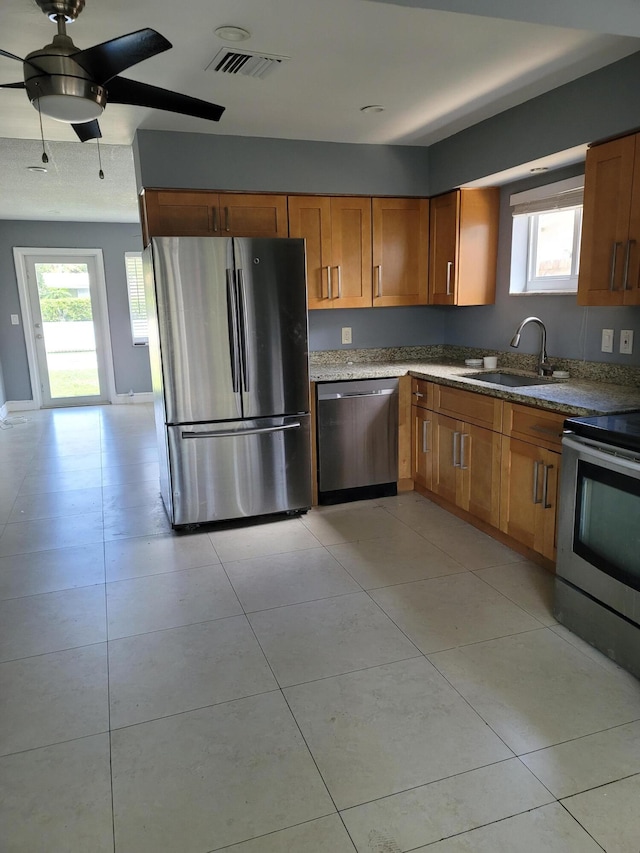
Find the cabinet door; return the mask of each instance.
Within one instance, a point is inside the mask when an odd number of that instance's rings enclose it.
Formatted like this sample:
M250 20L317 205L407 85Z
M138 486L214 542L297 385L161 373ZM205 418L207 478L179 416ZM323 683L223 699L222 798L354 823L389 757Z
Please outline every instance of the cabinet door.
M461 433L460 425L453 419L434 413L428 413L433 417L432 432L432 490L451 503L456 505L457 499L457 474L459 467L460 439Z
M628 253L633 248L629 241L629 227L636 142L635 136L629 136L589 149L586 158L584 204L578 291L578 305L619 305L623 303L625 277L630 259Z
M460 196L458 190L432 199L430 205L430 253L429 276L429 304L454 305L456 300L457 253L458 241L459 203Z
M501 483L500 529L531 549L551 559L555 558L555 538L557 507L557 496L560 455L521 441L505 437L503 441Z
M413 478L415 482L427 489L432 489L432 424L433 413L416 406L412 406L412 458Z
M329 284L332 303L335 308L372 307L372 283L371 200L367 198L332 197L331 202L331 234L332 256Z
M429 217L429 203L427 199L403 199L373 198L372 203L373 227L373 307L427 304Z
M290 196L288 200L289 222L289 232L291 237L304 238L306 242L306 257L308 309L317 309L333 307L329 297L329 267L331 263L331 201L329 197L313 196L309 197L299 196Z
M143 222L146 232L143 236L146 245L153 236L214 236L219 233L218 194L196 191L151 190L145 190L141 198L141 208L143 212Z
M257 238L288 237L287 197L283 195L219 194L220 228L223 236L252 237Z
M461 429L459 456L460 471L457 504L476 517L495 527L499 527L500 491L501 435L485 428L464 423L459 425Z
M635 163L632 188L632 196L629 231L628 258L629 262L626 277L624 282L625 286L623 297L623 305L640 305L640 134L635 134Z

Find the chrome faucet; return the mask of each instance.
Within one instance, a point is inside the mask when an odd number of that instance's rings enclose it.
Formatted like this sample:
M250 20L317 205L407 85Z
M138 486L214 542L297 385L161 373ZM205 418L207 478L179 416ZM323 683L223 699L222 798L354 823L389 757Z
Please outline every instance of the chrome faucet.
M510 342L510 346L516 348L519 346L521 334L524 327L530 323L535 323L540 327L541 337L541 345L538 360L537 371L539 376L547 376L552 374L553 370L553 366L549 363L546 348L546 329L544 324L538 317L526 317L520 324Z

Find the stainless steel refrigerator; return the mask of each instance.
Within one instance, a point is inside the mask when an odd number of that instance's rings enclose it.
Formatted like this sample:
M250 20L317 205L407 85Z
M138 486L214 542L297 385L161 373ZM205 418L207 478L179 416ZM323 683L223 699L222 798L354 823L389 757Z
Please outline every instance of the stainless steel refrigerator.
M259 515L304 510L311 505L311 479L308 350L304 241L297 239L259 239L212 237L154 237L143 256L149 327L149 345L160 461L161 494L173 527Z

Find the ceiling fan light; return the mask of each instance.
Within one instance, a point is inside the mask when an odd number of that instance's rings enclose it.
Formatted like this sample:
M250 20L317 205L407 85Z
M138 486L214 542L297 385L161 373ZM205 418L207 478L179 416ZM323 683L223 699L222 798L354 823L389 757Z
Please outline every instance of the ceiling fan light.
M94 101L79 96L64 94L41 95L43 96L33 101L35 107L40 109L42 114L62 122L74 124L79 124L95 120L100 117L103 111L103 107Z

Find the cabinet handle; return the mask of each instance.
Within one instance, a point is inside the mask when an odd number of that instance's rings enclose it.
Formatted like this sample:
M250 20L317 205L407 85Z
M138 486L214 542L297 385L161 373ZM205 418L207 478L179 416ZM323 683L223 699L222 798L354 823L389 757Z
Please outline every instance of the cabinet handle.
M218 232L219 230L219 215L218 208L214 206L213 211L213 228L214 232Z
M449 296L451 295L451 274L453 265L452 261L447 262L446 283L446 295Z
M425 395L422 393L418 391L416 391L412 394L417 398L423 398Z
M376 297L379 298L382 296L382 269L381 265L376 265L375 270L376 268Z
M425 453L430 452L428 451L427 434L427 428L430 422L429 420L424 420L422 423L422 452Z
M458 440L461 434L457 431L453 433L453 467L456 468L460 467L459 455L458 448Z
M327 266L327 276L328 288L327 292L328 294L327 299L332 300L333 299L332 286L332 277L331 266Z
M534 467L533 490L532 499L534 504L538 504L542 502L538 497L539 471L540 463L537 459L534 463Z
M468 437L468 434L462 433L460 437L460 466L461 470L468 470L468 465L466 464L465 455L466 446L465 441Z
M615 278L615 274L617 255L617 251L618 247L622 245L622 242L614 242L612 252L611 270L610 277L610 291L614 292Z
M543 509L548 509L552 508L552 504L548 503L548 479L549 471L555 467L552 465L544 465L543 494L542 501Z
M342 284L341 271L341 267L342 266L338 265L336 267L338 275L338 299L342 298Z
M225 229L228 233L230 231L229 218L229 211L228 207L224 207L225 215Z
M628 288L628 278L630 261L630 257L631 247L636 241L632 239L627 240L625 258L624 274L623 285L623 291L626 291Z

